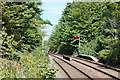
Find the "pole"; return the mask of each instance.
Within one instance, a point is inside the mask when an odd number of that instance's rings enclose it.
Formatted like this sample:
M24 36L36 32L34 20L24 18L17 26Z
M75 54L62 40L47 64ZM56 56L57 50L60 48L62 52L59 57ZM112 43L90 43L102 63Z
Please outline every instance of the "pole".
M44 54L44 49L43 51L44 47L43 39L41 39L42 45L42 51Z
M79 47L79 54L80 52L80 33L79 36L79 44L78 49Z

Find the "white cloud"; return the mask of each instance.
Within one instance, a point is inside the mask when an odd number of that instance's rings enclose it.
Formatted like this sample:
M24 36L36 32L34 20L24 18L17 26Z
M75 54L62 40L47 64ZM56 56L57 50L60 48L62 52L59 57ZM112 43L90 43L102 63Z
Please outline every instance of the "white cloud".
M73 0L42 0L42 2L73 2Z

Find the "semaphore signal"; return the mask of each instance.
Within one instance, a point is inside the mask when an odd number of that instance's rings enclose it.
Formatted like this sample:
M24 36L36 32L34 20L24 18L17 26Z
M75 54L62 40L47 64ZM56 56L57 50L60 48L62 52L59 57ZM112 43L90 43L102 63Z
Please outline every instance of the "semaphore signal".
M80 33L79 35L75 35L74 37L78 37L79 39L78 48L80 53Z
M76 37L81 37L79 35L75 35L77 36L73 36Z
M42 39L43 38L38 35L36 35L38 38L42 40Z

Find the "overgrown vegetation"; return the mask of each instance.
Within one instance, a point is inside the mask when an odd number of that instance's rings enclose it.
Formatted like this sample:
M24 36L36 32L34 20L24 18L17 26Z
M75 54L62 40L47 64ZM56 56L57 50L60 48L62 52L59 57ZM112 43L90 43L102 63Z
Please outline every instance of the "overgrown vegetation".
M35 78L44 79L48 78L46 79L51 79L55 78L55 76L56 70L52 68L48 68L48 64L49 62L48 57L43 54L40 50L40 48L38 48L31 53L27 53L21 54L23 53L19 54L21 58L19 62L5 59L0 59L1 63L0 66L1 64L0 71L0 79L5 78Z
M61 53L72 55L75 54L85 54L94 56L98 58L99 58L100 62L102 62L113 65L117 65L120 64L120 51L119 53L120 45L120 2L83 2L75 1L71 3L68 3L62 14L62 16L60 20L59 21L58 25L55 26L55 29L49 40L50 42L50 49L54 50L58 50ZM76 35L80 35L80 48L78 48L79 38L77 37L73 37ZM80 53L77 51L80 50Z
M40 30L44 28L42 25L47 24L52 25L49 20L44 20L40 17L42 13L43 10L39 8L41 7L42 2L1 2L0 4L2 5L0 9L0 10L2 13L2 45L1 50L2 54L6 57L1 57L0 60L1 64L0 65L0 79L5 78L49 78L51 79L55 77L55 69L49 68L48 67L49 62L48 57L46 57L42 51L42 39L40 39L35 35L39 35L40 37L44 37L46 33Z

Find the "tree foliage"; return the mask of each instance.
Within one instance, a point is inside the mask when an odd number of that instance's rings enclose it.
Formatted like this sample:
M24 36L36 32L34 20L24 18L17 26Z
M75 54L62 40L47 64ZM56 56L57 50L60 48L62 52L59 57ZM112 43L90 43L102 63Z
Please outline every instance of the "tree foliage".
M43 24L50 24L50 22L48 21L43 20L40 16L41 15L43 10L39 8L38 9L38 4L40 7L41 3L41 2L36 3L34 2L5 2L1 3L2 5L2 41L3 39L2 48L2 52L4 53L8 53L20 51L28 51L30 52L36 48L36 47L41 45L41 41L40 39L35 36L37 35L41 35L39 36L43 37L43 32L41 30Z
M84 2L74 1L76 2L68 3L67 3L66 7L63 12L58 24L59 25L56 25L52 35L51 36L49 40L51 44L50 43L50 48L56 50L57 50L61 53L73 54L74 51L78 50L79 37L74 37L72 36L79 35L80 35L80 46L79 50L82 51L79 53L86 54L96 56L101 59L102 57L106 62L108 62L114 60L114 62L118 63L119 56L118 58L117 55L120 55L118 52L120 39L119 37L120 23L120 18L119 20L120 14L120 3L118 2L90 2L92 3L86 2L82 3ZM116 55L116 58L111 58L113 57L109 55ZM105 53L103 54L103 51ZM104 55L105 54L106 54L105 57ZM102 54L103 56L101 56ZM111 59L113 60L110 60Z
M78 38L74 38L73 36L75 35L79 35L80 33L80 40L81 46L87 42L89 42L94 39L94 38L100 34L102 33L100 33L101 31L102 26L103 28L103 24L105 23L104 19L105 20L103 16L103 12L106 10L106 6L103 6L106 4L98 3L84 3L78 2L74 2L72 3L68 3L66 7L63 12L62 17L60 20L58 25L56 25L61 27L59 29L56 27L58 30L57 32L55 28L55 33L57 33L59 34L55 34L51 35L54 36L54 39L59 38L55 36L57 35L57 36L59 35L60 38L56 40L57 41L53 41L59 44L57 45L63 45L67 47L69 47L67 51L67 52L72 49L72 51L76 48L78 47ZM60 39L61 37L62 39L61 38L61 42ZM59 31L60 33L58 33Z

